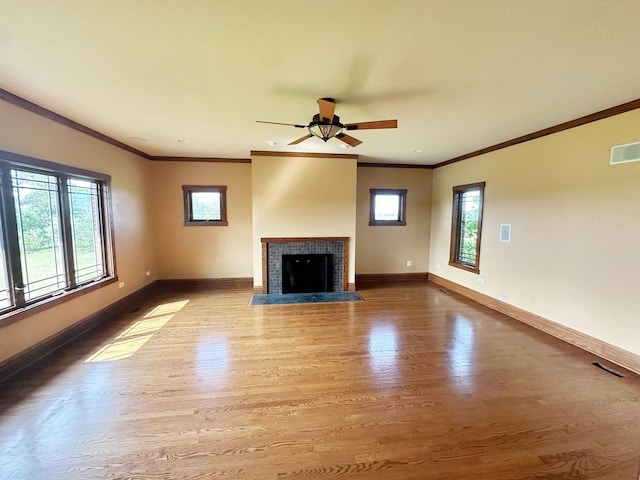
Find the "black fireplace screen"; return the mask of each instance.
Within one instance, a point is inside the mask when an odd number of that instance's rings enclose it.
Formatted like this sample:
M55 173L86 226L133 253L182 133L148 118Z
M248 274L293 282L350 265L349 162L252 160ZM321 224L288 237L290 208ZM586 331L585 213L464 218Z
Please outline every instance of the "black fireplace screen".
M333 277L332 254L293 254L289 255L282 255L282 293L303 293L326 292L333 291Z

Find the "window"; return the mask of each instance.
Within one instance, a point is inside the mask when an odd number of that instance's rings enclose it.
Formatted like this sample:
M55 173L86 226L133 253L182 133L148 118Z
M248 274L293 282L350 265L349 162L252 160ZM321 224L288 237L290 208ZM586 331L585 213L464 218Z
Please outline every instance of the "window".
M98 183L86 180L74 179L69 179L69 196L70 202L71 224L73 235L73 246L75 266L75 280L79 283L95 278L103 274L105 270L102 223L100 204L100 191Z
M226 186L203 186L183 185L184 209L184 226L227 226L226 197Z
M63 249L60 194L57 176L12 168L10 172L11 176L18 237L18 243L21 266L23 293L26 302L67 287L66 268Z
M449 265L464 269L472 272L479 273L480 242L481 238L482 219L483 201L485 182L453 187L452 227Z
M32 158L0 151L0 313L31 306L50 298L100 281L113 275L113 251L108 220L108 194L109 176Z
M406 200L407 190L397 189L370 189L370 215L369 226L402 226L406 225Z

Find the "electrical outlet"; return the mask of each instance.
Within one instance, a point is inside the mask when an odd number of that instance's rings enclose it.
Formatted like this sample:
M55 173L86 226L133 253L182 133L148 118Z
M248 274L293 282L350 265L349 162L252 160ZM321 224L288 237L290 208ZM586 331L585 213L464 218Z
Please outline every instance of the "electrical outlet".
M436 263L436 268L439 269L441 268L441 265L438 263Z
M148 277L152 274L151 273L148 269L145 273L145 276Z
M120 287L118 288L123 288L125 286L125 282L119 282L118 286Z
M483 284L485 283L485 278L483 277L478 277L478 283Z
M409 267L413 266L413 262L412 260L408 260L407 262L406 260L406 266Z

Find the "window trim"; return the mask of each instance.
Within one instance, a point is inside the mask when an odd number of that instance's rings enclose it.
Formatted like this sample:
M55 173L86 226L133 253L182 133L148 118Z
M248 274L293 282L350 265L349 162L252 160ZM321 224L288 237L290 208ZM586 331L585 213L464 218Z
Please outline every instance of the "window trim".
M478 274L480 273L480 258L484 201L484 191L486 182L475 183L456 186L453 187L452 215L451 226L450 253L449 265L467 271ZM463 194L475 190L479 190L479 203L477 236L476 251L476 260L475 265L470 265L459 260L458 253L460 249L461 231L461 207L460 200Z
M7 188L11 181L11 177L5 183L6 174L13 168L35 171L37 173L50 174L58 176L82 178L93 181L101 182L101 197L102 209L100 213L102 222L104 247L105 275L97 279L77 284L71 281L67 288L53 292L48 295L31 300L22 305L13 305L4 309L0 313L0 325L4 326L66 302L80 296L118 281L116 266L116 258L113 213L111 197L111 179L110 175L79 168L2 150L0 150L0 169L3 173L2 182L5 182L2 189L3 196L0 211L0 216L5 227L2 231L8 257L16 250L8 246L9 238L6 226L7 222L16 221L9 213L15 208L6 202L13 202L13 193L12 188ZM13 290L15 280L14 269L18 258L7 258L8 287ZM63 220L66 212L62 212Z
M182 185L183 193L184 217L184 226L228 226L227 213L227 205L226 196L227 186L223 185L213 186L191 185ZM200 192L216 192L220 193L220 208L221 220L212 221L192 220L192 209L191 194Z
M375 188L370 190L370 205L369 226L406 226L406 213L407 193L407 189L381 189ZM399 220L375 220L375 198L377 194L386 195L397 195L400 197L399 208Z
M21 308L17 308L6 312L0 315L0 325L5 326L49 309L67 302L98 289L116 283L120 279L115 274L114 276L106 277L88 284L83 284L75 289L64 291L57 295L44 298Z

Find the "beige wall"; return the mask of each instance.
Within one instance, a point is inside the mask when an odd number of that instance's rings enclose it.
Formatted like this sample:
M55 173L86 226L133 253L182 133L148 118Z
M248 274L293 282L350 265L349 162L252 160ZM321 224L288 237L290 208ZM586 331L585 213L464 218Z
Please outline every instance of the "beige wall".
M261 237L349 237L349 283L355 283L356 192L356 159L345 157L283 157L254 155L252 159L253 245L253 259L254 287L262 286L261 247Z
M357 167L357 211L356 274L396 273L408 273L429 272L429 240L431 209L431 187L433 170L421 169ZM402 227L388 226L369 226L370 192L372 188L407 189L407 210L406 215L407 225ZM413 261L413 266L409 267L406 264L408 260Z
M164 279L229 278L252 278L251 164L237 163L179 162L150 162L152 171L152 186L153 222L157 248L158 277ZM226 185L228 226L184 226L183 190L182 185Z
M503 294L505 302L640 355L640 332L638 292L640 281L640 162L612 166L608 165L611 146L640 140L640 109L438 169L434 171L430 266L433 273L493 297ZM452 186L486 180L484 220L479 273L487 283L480 284L476 275L448 266L452 191ZM512 243L499 243L499 226L502 222L512 224Z
M155 249L150 232L147 198L148 176L151 168L148 161L98 140L0 100L0 149L59 163L70 165L111 175L112 199L116 258L119 280L126 284L122 289L116 284L109 285L27 318L7 325L0 324L0 362L49 337L142 287L156 279ZM149 277L144 276L148 269L154 273Z

